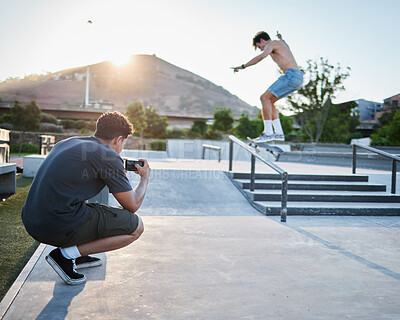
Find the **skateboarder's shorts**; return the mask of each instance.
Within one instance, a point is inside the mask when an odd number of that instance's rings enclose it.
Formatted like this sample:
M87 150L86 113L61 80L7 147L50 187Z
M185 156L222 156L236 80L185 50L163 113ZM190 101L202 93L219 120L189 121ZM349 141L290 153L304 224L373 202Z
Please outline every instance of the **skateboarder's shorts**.
M104 238L120 235L130 235L136 230L139 224L139 219L137 215L125 209L105 205L96 203L87 204L90 212L88 221L84 223L75 229L65 234L47 237L33 237L39 242L58 247L67 247L77 245Z
M285 71L285 74L278 78L278 80L273 83L267 90L272 93L275 97L283 98L298 90L302 87L303 79L303 72L297 69L289 69Z

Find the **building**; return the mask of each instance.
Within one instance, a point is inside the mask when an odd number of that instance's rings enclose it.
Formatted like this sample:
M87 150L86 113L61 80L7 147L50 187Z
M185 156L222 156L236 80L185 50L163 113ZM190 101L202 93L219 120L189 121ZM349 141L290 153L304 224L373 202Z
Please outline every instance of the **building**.
M390 106L390 105L397 108L399 107L400 94L396 94L398 95L395 95L386 99L384 99L384 104Z
M369 120L374 120L375 118L375 113L381 110L382 108L382 103L375 102L362 99L360 99L355 101L357 105L358 106L353 109L353 111L358 112L359 116L359 119L361 122Z
M379 119L384 113L392 111L393 108L399 108L399 106L400 94L398 94L385 99L384 100L384 104L381 110L375 113L375 120L377 123Z
M356 100L357 107L352 110L359 113L360 124L357 128L358 131L362 133L364 137L370 136L373 132L375 125L379 124L379 119L384 113L389 112L394 108L392 107L399 108L400 93L391 97L384 99L383 104L371 101L367 101L363 99Z

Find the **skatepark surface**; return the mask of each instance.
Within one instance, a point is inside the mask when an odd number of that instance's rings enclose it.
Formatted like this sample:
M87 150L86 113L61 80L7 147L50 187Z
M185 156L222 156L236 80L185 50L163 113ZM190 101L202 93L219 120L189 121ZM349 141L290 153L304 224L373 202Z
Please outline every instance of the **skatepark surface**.
M310 217L288 216L287 223L281 223L278 217L268 217L261 214L249 204L221 170L227 170L227 163L210 161L162 161L149 163L153 169L146 198L138 213L144 219L145 231L140 240L127 247L116 251L95 255L102 259L102 266L81 271L87 278L85 285L66 286L44 259L52 247L41 244L0 305L0 319L227 319L400 319L400 305L398 301L400 294L400 217L348 217L314 216ZM308 173L351 174L347 168L277 163L290 173ZM249 163L234 163L234 171L248 172ZM386 172L360 170L361 173L383 176ZM134 185L137 178L131 173L130 178Z

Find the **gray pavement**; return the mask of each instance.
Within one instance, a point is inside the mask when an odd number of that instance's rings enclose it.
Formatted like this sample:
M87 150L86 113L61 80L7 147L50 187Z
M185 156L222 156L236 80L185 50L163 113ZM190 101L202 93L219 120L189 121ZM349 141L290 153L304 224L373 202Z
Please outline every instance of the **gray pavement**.
M400 306L398 299L400 292L400 217L288 217L287 223L279 223L279 217L266 217L251 207L240 193L218 169L219 164L209 162L165 162L151 163L154 169L147 196L140 211L145 225L145 233L137 242L123 249L98 255L103 261L103 266L82 271L88 279L86 284L72 287L64 284L43 258L53 248L41 245L0 306L0 319L238 319L400 319ZM314 173L326 168L297 166L296 170L310 170ZM335 168L330 168L331 173L339 174Z

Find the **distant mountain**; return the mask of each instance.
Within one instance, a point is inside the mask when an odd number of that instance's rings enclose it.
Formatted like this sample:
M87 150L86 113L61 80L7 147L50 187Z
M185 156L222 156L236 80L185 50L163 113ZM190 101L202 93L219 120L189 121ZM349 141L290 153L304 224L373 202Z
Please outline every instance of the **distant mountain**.
M182 69L159 58L154 55L136 55L131 57L127 64L123 66L116 66L111 62L107 61L96 64L90 66L90 101L114 103L114 109L124 112L125 107L132 102L140 100L146 105L153 105L162 115L201 116L211 117L216 107L222 107L231 108L233 114L238 116L244 113L252 117L260 110L249 105L223 88L189 71ZM86 65L45 75L29 76L20 80L10 80L0 83L0 100L5 101L12 101L17 100L24 102L36 101L39 107L43 104L63 107L82 105L85 99Z

